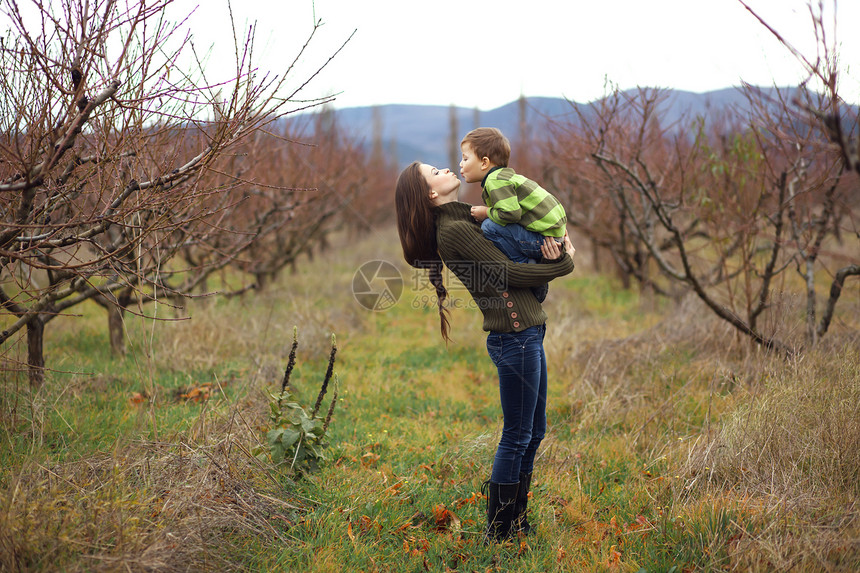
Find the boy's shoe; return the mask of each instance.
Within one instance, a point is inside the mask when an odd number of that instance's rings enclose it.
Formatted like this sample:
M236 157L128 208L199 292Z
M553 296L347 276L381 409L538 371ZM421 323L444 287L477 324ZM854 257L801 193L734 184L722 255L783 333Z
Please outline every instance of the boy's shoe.
M547 296L549 287L549 283L535 287L531 287L531 290L534 295L539 303L543 303Z

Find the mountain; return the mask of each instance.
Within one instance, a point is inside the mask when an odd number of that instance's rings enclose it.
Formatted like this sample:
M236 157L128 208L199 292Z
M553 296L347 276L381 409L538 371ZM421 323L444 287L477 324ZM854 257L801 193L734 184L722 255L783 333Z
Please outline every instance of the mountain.
M336 112L338 125L370 146L375 122L379 125L382 135L383 149L395 152L400 168L415 160L438 166L456 169L457 165L449 165L450 106L438 106L392 104L372 107L339 108ZM684 122L733 110L744 116L751 106L741 88L727 88L704 93L695 93L677 90L664 90L665 99L660 106L662 121L666 125L676 122ZM516 101L487 111L456 107L458 141L470 130L478 125L497 127L513 141L517 138L520 102ZM585 104L576 104L562 98L534 97L526 99L526 114L532 134L539 134L548 120L576 121L575 104L586 114L598 101ZM776 88L759 88L765 96L776 94ZM638 90L627 90L622 96L634 96Z
M374 129L374 113L378 117L381 125L383 148L387 150L396 149L398 164L402 167L416 160L442 167L448 166L448 155L451 118L450 106L391 104L372 107L360 107L340 109L336 111L338 125L351 135L363 139L368 146ZM458 107L456 112L459 135L458 141L470 130L480 125L497 127L510 138L516 134L519 114L516 101L492 110L477 112L473 109ZM571 103L561 98L527 98L527 117L534 117L533 124L536 128L545 121L542 116L557 117L572 113Z

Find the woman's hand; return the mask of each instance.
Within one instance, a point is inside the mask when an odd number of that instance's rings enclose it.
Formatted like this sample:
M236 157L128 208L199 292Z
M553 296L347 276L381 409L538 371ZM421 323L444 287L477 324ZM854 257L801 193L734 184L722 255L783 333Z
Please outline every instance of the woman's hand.
M555 261L562 257L563 252L567 252L573 259L575 253L575 249L572 244L567 233L564 234L562 245L559 245L556 239L552 237L545 237L541 247L541 251L544 259L548 261Z
M561 249L555 238L546 236L541 246L541 252L544 260L549 261L554 261L560 258L563 254Z
M572 244L572 243L566 230L564 237L563 236L564 249L569 255L573 260L576 250Z
M488 208L485 206L471 206L470 213L476 222L480 223L488 218Z

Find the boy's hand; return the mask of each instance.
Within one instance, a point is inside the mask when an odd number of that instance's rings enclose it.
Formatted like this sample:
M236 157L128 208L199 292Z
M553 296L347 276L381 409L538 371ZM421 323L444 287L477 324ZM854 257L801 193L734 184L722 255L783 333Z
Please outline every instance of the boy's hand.
M485 206L471 206L471 216L479 223L483 221L488 218L487 211L488 213L488 208Z

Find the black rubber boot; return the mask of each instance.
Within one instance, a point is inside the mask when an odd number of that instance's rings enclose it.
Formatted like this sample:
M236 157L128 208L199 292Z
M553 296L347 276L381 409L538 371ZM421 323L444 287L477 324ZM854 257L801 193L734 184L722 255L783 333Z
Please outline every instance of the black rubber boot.
M528 494L530 490L530 486L533 473L529 473L520 473L520 486L518 490L517 501L517 514L514 527L518 531L527 535L533 530L527 519L527 514Z
M485 483L487 487L487 528L485 532L485 542L501 542L516 534L513 524L517 516L517 495L519 488L519 483L500 484L490 481Z

